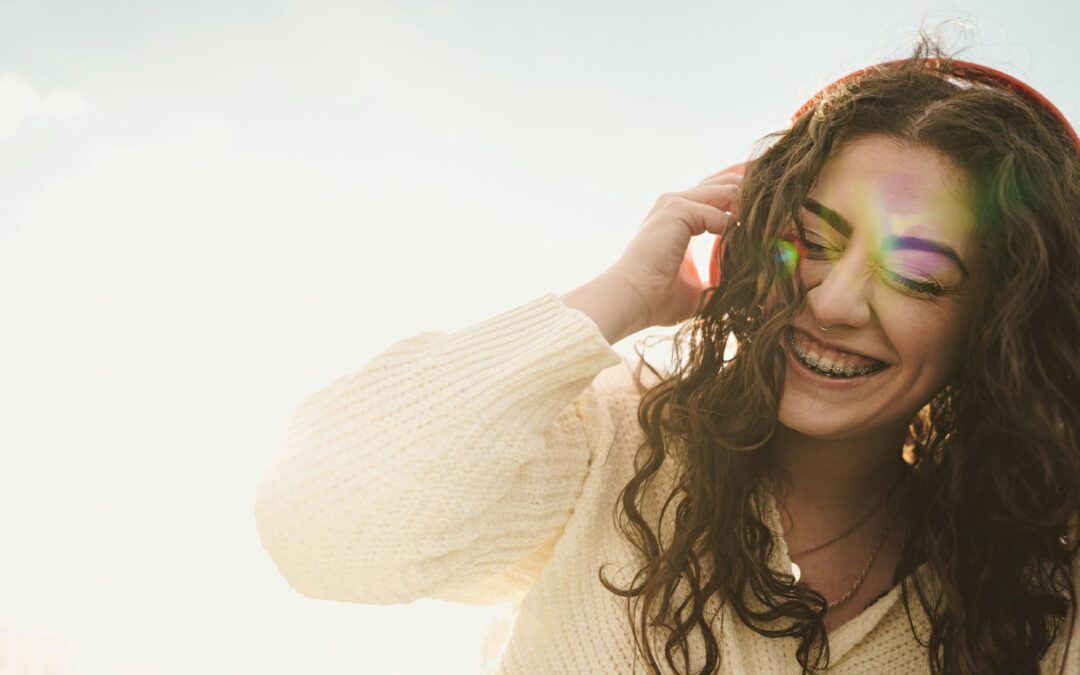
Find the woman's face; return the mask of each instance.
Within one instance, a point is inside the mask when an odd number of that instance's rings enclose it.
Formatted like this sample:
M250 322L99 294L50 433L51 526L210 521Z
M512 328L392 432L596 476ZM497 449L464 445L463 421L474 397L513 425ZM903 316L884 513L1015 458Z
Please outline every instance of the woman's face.
M807 305L794 321L783 344L787 359L786 379L779 412L779 423L793 430L821 439L854 439L867 434L904 429L915 413L947 383L956 367L973 297L969 271L974 221L965 174L938 151L908 145L882 136L873 136L847 144L826 163L803 208L805 236L799 269L807 290Z

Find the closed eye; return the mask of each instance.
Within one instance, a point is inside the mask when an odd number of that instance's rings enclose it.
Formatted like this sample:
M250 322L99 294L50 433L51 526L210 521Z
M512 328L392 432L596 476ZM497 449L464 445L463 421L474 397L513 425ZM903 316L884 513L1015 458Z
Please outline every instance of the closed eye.
M920 281L908 278L886 268L879 267L879 272L886 282L906 293L930 297L937 297L946 293L946 289L940 284L934 280ZM814 260L830 260L836 257L842 252L823 240L819 240L819 236L812 231L808 231L798 237L803 248L805 257Z
M945 293L945 289L939 284L933 281L922 282L909 279L886 269L882 269L880 273L892 283L903 287L908 290L919 294L931 296L940 296Z
M827 243L823 241L817 241L816 238L808 234L802 234L798 237L807 257L812 259L821 260L829 259L833 253L838 251Z

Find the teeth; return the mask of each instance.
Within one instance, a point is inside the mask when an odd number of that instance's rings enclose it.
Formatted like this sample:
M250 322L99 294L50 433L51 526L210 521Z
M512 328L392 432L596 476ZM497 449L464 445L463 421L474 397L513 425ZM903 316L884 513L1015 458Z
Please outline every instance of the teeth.
M818 372L831 377L852 377L864 375L881 369L884 364L877 364L860 368L844 367L836 365L812 351L808 351L802 348L795 342L793 328L789 334L788 343L797 356L807 365Z

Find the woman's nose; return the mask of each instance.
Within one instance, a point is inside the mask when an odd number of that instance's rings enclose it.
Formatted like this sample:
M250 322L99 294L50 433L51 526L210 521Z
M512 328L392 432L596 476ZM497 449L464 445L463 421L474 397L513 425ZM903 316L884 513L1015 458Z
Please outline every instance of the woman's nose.
M840 325L858 328L866 325L871 318L870 299L869 295L872 291L871 274L867 265L860 263L854 256L846 255L828 265L818 283L808 283L807 302L814 317L820 325L830 328Z

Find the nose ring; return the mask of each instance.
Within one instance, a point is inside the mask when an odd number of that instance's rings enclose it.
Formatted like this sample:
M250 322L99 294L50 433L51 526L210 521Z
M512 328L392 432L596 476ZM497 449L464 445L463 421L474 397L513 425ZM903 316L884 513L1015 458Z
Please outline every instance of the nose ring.
M827 328L821 325L820 322L815 319L815 322L819 328L823 331L827 331L832 330L833 327L831 327Z

